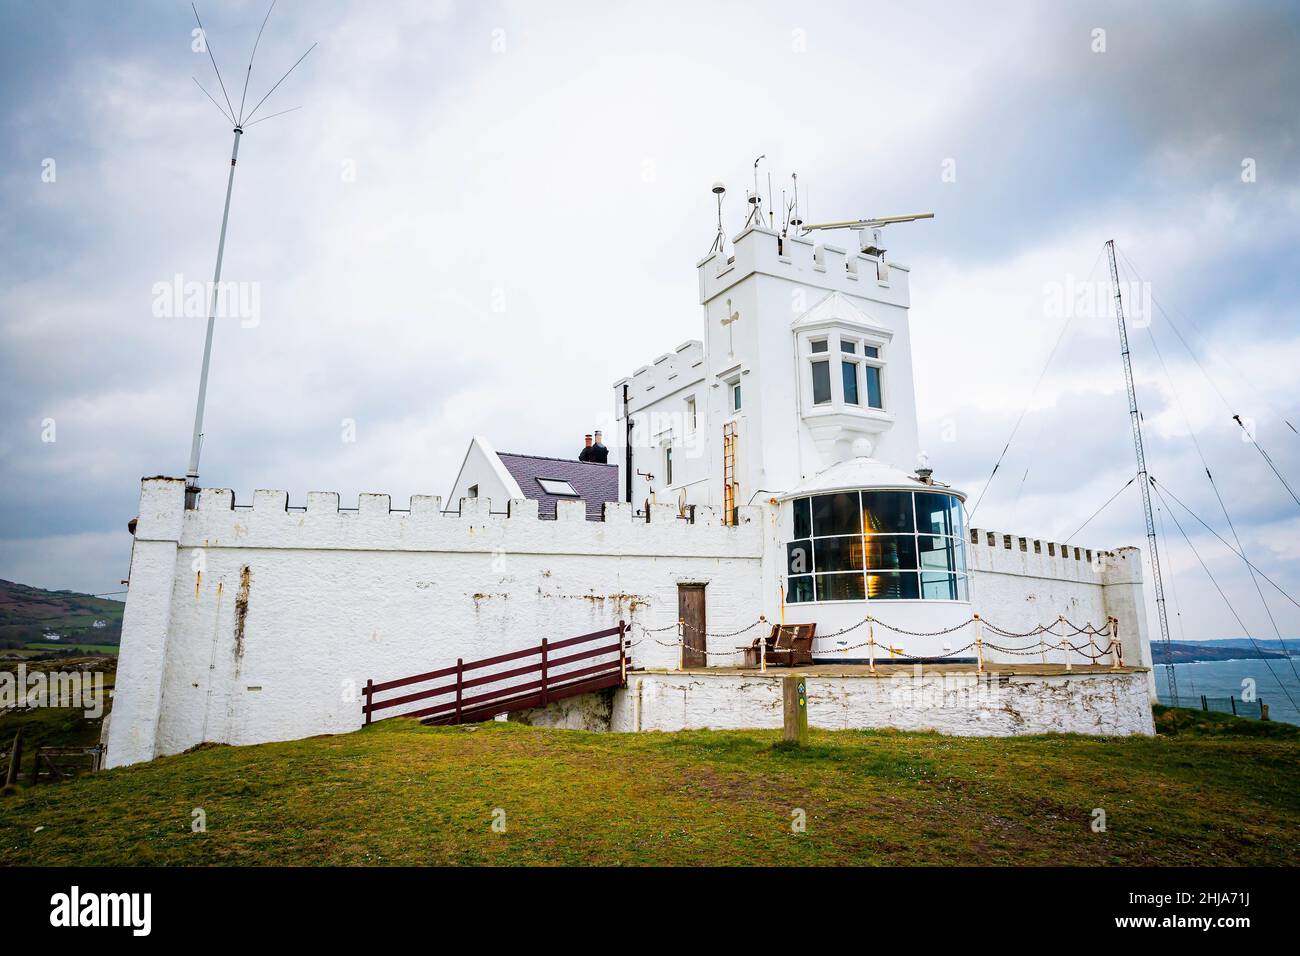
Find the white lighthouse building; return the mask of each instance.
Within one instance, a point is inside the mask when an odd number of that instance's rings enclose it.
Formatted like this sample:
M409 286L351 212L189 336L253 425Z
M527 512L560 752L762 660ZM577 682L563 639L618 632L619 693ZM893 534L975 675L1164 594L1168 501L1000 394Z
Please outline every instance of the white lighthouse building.
M715 251L697 264L704 333L614 384L621 494L639 508L649 501L716 508L731 523L741 507L763 503L775 507L763 606L769 618L814 622L822 634L863 619L868 610L909 630L936 632L972 616L962 492L935 482L919 453L909 322L909 271L886 260L876 231L846 250L753 225L734 238L733 248ZM932 638L921 656L944 654L943 642Z
M643 730L780 725L780 682L767 667L767 643L799 632L807 667L810 720L817 726L927 728L953 733L1152 733L1151 680L1140 554L1134 547L1103 551L965 526L964 493L937 480L919 452L909 325L909 272L885 258L878 229L862 229L850 251L764 228L756 214L748 227L697 264L704 333L614 384L615 426L572 459L497 451L484 436L471 440L448 498L363 493L353 506L322 490L295 504L284 491L190 490L180 477L143 479L107 752L110 767L177 753L203 742L254 743L355 730L381 706L409 715L482 700L482 688L532 670L518 662L540 654L542 707L518 719L592 729ZM603 667L619 686L588 694L581 679ZM964 666L978 693L971 699L946 683ZM568 680L574 696L551 700L551 682ZM618 634L617 644L582 651L577 645ZM446 689L454 674L454 703L427 704ZM371 707L373 693L395 690L399 696ZM912 670L938 663L929 678Z

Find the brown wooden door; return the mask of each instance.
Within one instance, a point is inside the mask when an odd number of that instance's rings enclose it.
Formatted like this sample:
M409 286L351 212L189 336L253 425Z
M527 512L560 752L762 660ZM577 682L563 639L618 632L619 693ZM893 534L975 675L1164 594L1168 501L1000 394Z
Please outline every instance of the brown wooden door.
M706 630L705 584L678 584L679 617L684 623L683 631L685 643L682 659L685 667L707 667L707 657L704 652L707 647L705 636Z

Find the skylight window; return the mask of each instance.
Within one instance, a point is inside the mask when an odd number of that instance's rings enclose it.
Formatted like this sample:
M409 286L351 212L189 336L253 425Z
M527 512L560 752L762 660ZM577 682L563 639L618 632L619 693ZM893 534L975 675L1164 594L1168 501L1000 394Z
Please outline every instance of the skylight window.
M538 483L546 493L557 496L572 497L580 497L579 493L574 489L570 482L566 480L546 478L537 478Z

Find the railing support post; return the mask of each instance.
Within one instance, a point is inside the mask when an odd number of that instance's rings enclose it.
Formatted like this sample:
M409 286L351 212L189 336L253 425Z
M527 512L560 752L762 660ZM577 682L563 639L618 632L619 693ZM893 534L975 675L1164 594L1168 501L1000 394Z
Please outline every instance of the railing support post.
M463 690L462 686L463 680L463 659L458 657L456 668L456 705L455 709L456 721L457 725L461 724Z
M619 626L619 637L620 651L619 650L621 686L626 686L626 625L624 621L620 619Z
M547 639L543 638L541 642L541 679L542 705L546 706L548 702L547 674L548 668Z
M368 679L364 690L365 698L365 707L364 724L368 725L372 722L373 686L373 679Z
M679 647L678 663L677 670L684 670L684 636L685 632L684 623L684 619L679 617L677 624L678 641Z
M977 664L977 673L984 673L983 643L982 638L983 623L979 614L975 613L973 616L975 624L976 632Z
M869 637L868 645L869 655L869 672L874 675L876 673L875 658L874 622L868 619Z

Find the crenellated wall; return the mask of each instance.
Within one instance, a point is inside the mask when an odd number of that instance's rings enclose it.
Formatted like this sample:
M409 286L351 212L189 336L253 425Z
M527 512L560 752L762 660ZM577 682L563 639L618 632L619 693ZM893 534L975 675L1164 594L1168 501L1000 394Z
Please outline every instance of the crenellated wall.
M1126 663L1151 667L1144 597L1141 550L1131 547L1108 550L1096 550L984 529L972 529L968 532L973 605L978 612L1004 629L1024 632L1062 616L1079 626L1104 623L1109 616L1117 619ZM1045 661L1064 660L1063 654L1046 654ZM1149 675L1150 689L1154 696L1154 677Z
M610 504L601 522L587 521L583 502L562 502L556 520L538 519L536 501L512 500L496 514L489 499L463 499L458 510L444 513L439 497L413 496L406 510L394 511L387 495L362 494L355 509L341 509L334 493L311 493L304 508L290 508L283 491L256 491L250 507L237 507L229 490L203 490L195 510L184 510L184 481L157 477L143 482L108 752L109 765L118 766L181 751L205 741L245 744L354 730L362 723L358 692L367 679L384 680L537 644L543 636L567 637L634 620L652 628L676 622L678 583L707 583L709 625L723 631L749 623L761 601L761 508L742 509L740 525L725 527L711 509L697 509L694 524L678 518L675 506L657 506L639 519L626 504ZM645 641L633 651L636 664L664 666L676 663L676 650Z
M628 504L609 503L600 522L587 520L584 502L561 502L555 520L539 519L536 501L514 500L496 508L488 498L462 499L455 510L444 510L438 496L416 496L397 511L386 494L362 494L355 507L342 507L335 493L310 493L303 507L290 507L285 491L258 491L242 506L229 490L204 489L193 510L186 510L183 480L154 477L143 482L108 746L108 765L119 766L185 750L203 741L246 744L355 730L361 723L359 692L367 680L383 681L514 650L627 622L661 629L677 622L679 583L706 583L707 628L717 636L750 625L764 608L775 621L776 572L784 553L771 506L741 507L737 526L724 526L715 510L700 506L687 522L673 505L655 505L639 517ZM1139 551L1062 551L1056 544L971 530L972 604L952 604L961 619L974 610L1005 629L1025 631L1063 615L1080 625L1119 618L1127 663L1148 665ZM678 662L671 629L663 646L642 632L631 656L636 667L671 668ZM869 611L897 626L908 627L908 601L870 605L835 605L858 620ZM900 638L924 655L939 655L948 636ZM720 656L709 663L735 664L737 659Z

